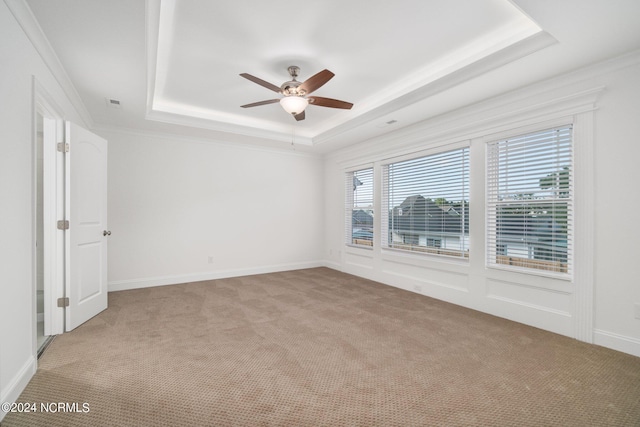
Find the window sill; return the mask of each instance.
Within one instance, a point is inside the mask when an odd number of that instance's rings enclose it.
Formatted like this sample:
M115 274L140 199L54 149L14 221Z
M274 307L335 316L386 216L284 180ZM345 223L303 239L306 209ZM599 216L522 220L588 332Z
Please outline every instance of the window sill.
M373 251L374 248L373 245L368 246L366 245L362 245L345 243L346 248L350 248L362 250Z
M457 270L457 267L469 268L469 257L455 257L410 251L385 247L381 249L381 253L383 261L412 265L427 268L447 269L450 266Z
M573 279L571 273L566 273L556 272L539 269L530 268L499 264L489 264L485 267L491 271L512 273L518 275L531 276L552 279L565 282L572 282Z

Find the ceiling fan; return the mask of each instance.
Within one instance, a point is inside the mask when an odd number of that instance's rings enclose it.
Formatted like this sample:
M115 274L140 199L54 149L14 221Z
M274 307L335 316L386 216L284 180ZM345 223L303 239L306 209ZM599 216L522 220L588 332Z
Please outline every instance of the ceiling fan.
M293 116L298 121L305 119L305 109L309 104L318 106L343 109L351 109L353 105L352 103L334 99L315 96L308 96L326 83L334 76L334 73L326 69L314 75L302 83L296 80L300 70L298 66L289 66L288 71L292 79L284 83L279 87L249 74L245 73L239 75L249 80L275 92L284 95L284 97L247 104L240 107L247 108L270 104L279 102L284 109Z

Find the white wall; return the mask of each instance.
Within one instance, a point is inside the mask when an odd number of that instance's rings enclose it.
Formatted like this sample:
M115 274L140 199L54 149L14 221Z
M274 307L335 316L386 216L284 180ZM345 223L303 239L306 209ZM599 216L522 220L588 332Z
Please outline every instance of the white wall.
M319 266L323 264L323 163L320 157L292 151L272 151L260 148L166 136L161 137L115 131L98 131L109 143L108 214L110 231L108 280L111 290L185 282L232 276Z
M635 318L636 305L640 304L637 262L640 229L635 226L635 214L640 208L640 193L634 186L640 179L638 136L640 132L640 53L636 53L515 91L342 150L328 156L325 162L325 222L326 242L325 255L328 265L343 271L576 338L640 356L640 319ZM486 135L539 128L543 129L552 122L574 122L576 138L576 274L571 282L486 268L484 258L484 167ZM381 249L375 236L373 250L346 246L344 242L344 171L350 168L375 166L377 203L380 207L380 165L386 159L441 145L469 140L471 161L471 255L468 263L400 253Z
M636 65L602 77L600 81L606 85L595 125L596 149L595 153L596 233L596 290L596 306L595 319L597 343L635 354L639 356L640 330L640 226L636 223L640 209L640 76L640 66Z
M58 105L66 118L83 124L82 118L73 107L61 86L54 78L15 19L5 2L0 2L0 100L1 104L0 125L0 144L2 152L0 159L0 194L2 198L1 221L3 225L3 235L0 241L0 387L0 402L14 401L35 371L35 268L34 245L35 223L34 126L32 78L34 77ZM0 420L6 414L0 411Z

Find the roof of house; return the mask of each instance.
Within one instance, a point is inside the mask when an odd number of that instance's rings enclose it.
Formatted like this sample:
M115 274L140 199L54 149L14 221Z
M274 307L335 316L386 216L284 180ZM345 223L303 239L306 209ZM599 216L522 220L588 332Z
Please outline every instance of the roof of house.
M438 205L431 200L420 195L415 195L407 197L399 206L393 208L392 214L389 219L391 229L408 232L460 233L464 223L464 231L468 233L468 215L461 214L455 205L448 205L443 208Z
M352 212L352 225L355 227L373 227L373 216L371 213L364 210L357 210Z

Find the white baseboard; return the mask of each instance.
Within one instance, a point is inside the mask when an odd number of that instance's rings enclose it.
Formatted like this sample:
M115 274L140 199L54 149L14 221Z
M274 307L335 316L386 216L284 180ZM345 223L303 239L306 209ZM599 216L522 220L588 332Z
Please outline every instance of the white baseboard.
M635 338L626 336L606 331L596 329L594 332L594 344L598 345L640 357L640 340Z
M242 276L271 273L286 271L320 267L326 266L326 262L322 261L307 262L275 265L252 268L219 271L167 276L113 281L108 282L108 288L109 292L160 286L211 280Z
M4 389L0 390L0 402L4 403L5 402L12 403L16 401L35 373L37 368L37 362L35 357L30 356L21 369L15 375ZM0 409L0 422L5 417L6 413Z

